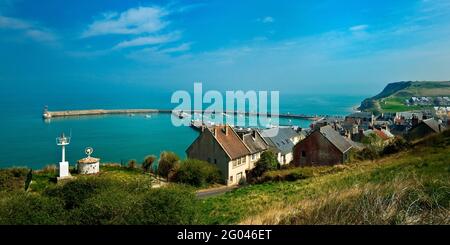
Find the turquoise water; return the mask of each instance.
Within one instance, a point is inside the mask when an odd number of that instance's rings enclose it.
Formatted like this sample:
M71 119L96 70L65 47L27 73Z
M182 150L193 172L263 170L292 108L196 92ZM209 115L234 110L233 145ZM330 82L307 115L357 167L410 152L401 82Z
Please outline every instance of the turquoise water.
M72 135L72 143L68 146L66 154L71 165L84 156L84 148L90 146L95 150L93 156L101 158L103 162L126 162L131 159L142 160L145 156L150 154L159 155L161 151L168 150L173 151L185 158L185 150L199 134L189 127L176 127L172 125L170 114L152 114L151 118L147 118L143 115L136 115L132 117L124 115L68 118L52 119L49 123L41 119L43 106L48 104L51 110L104 108L102 109L123 108L173 108L177 105L170 104L170 94L161 94L147 95L143 93L131 97L118 95L85 96L89 99L80 99L80 95L55 96L51 97L32 96L24 97L7 95L0 97L0 104L3 114L0 123L0 167L23 166L34 168L40 168L49 164L54 164L60 161L60 150L55 143L55 138L62 132ZM306 95L284 95L280 94L280 112L300 113L324 115L345 115L366 96L350 96L324 95L318 96ZM291 124L307 128L311 122L307 120L280 120L280 124Z

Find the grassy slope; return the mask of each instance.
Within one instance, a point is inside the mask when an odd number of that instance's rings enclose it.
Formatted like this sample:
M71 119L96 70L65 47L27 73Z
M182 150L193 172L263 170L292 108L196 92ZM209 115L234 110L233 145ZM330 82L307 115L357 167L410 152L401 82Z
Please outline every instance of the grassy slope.
M413 106L409 107L404 104L404 100L413 96L450 96L450 82L425 82L401 82L388 84L381 93L371 98L365 100L362 104L364 110L378 112L391 112L406 111L424 108L420 106Z
M364 162L350 165L342 171L335 173L293 182L275 182L245 187L224 195L203 200L203 212L207 223L220 224L240 223L249 224L274 224L281 223L288 224L341 223L362 224L373 223L378 224L389 223L449 223L450 183L450 147L449 138L447 132L446 143L431 147L427 146L417 147L413 150L395 155L373 162Z

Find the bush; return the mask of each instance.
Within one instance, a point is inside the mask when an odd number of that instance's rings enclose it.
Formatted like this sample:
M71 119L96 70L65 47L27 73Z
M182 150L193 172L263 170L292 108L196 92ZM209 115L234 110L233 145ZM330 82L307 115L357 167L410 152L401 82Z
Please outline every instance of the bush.
M111 181L107 179L87 178L80 178L69 182L63 185L47 189L43 192L45 196L60 198L64 203L66 209L72 209L80 206L85 200L89 198L95 194L100 192L100 190L105 189L111 185Z
M128 168L133 169L135 169L137 166L137 161L135 159L131 159L133 160L128 161Z
M383 154L386 155L398 153L398 152L406 150L412 146L406 140L400 137L397 137L383 149Z
M194 159L188 159L178 166L180 167L175 168L172 175L171 174L170 180L176 182L183 183L199 187L200 186L206 186L207 184L211 184L221 182L221 173L217 167L209 163L202 161Z
M167 152L165 151L161 153L160 158L158 165L158 174L163 177L166 178L170 177L169 176L169 174L175 167L179 162L179 158L176 154L172 152Z
M163 188L155 189L147 193L143 198L142 211L143 212L142 217L141 224L177 225L198 224L200 215L198 207L199 203L193 192L186 188L176 187Z
M20 191L15 193L2 194L2 198L0 200L0 224L4 225L7 224L27 225L44 224L64 224L66 215L63 204L59 199L46 197L37 194Z
M355 157L356 157L357 160L372 160L372 161L380 157L380 150L376 147L372 146L368 146L362 150L357 152Z
M40 171L38 172L42 174L54 175L58 174L57 169L58 171L58 167L55 165L47 165Z
M29 171L29 169L23 168L13 168L9 169L1 169L0 172L0 191L6 190L8 191L20 189L23 189L25 185L25 180L27 175Z
M141 195L119 188L113 188L100 192L97 194L93 195L80 204L78 208L71 210L69 220L71 224L96 225L127 224L139 224L139 220L142 215L142 200Z
M253 180L263 175L266 171L275 170L279 167L278 161L276 155L271 151L266 151L261 154L261 158L257 161L254 168L247 173L247 177L250 182L253 182Z
M151 169L151 167L153 163L156 159L157 157L153 155L149 155L151 156L147 156L144 160L142 164L142 168L144 172L149 172Z

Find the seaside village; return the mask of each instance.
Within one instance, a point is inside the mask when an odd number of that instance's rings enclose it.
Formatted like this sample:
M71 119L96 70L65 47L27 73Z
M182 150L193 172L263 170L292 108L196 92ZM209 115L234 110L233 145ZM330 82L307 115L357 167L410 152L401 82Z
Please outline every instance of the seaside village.
M327 116L314 121L309 128L302 128L294 126L281 126L264 129L252 128L239 128L226 125L194 125L202 132L186 150L187 158L199 159L215 165L219 168L227 185L235 185L240 183L241 179L245 179L248 171L254 168L256 163L264 151L270 150L275 153L280 167L290 164L297 167L308 166L335 165L346 163L349 159L351 150L362 150L370 144L387 145L397 137L401 137L411 141L444 131L450 124L450 108L443 108L437 107L432 110L390 113L386 113L376 116L370 112L356 112L344 117L331 117Z
M191 120L191 127L200 132L198 136L186 150L187 158L205 161L216 166L221 172L224 184L230 186L239 184L244 180L260 158L263 152L270 151L274 153L277 159L279 168L289 166L295 167L333 165L343 164L348 161L352 152L361 150L375 144L381 147L388 145L398 137L411 141L441 132L450 127L450 107L435 107L429 110L389 113L383 113L377 116L370 112L357 112L344 116L326 116L314 119L309 128L301 128L297 126L271 126L267 128L245 128L226 125L219 125L205 121ZM93 149L87 147L86 152L87 157L78 161L77 169L79 174L95 174L99 172L100 159L92 157ZM69 171L69 165L65 158L65 146L70 143L70 138L63 135L57 139L57 145L62 146L62 161L59 165L59 179L71 178ZM183 111L183 115L188 116Z

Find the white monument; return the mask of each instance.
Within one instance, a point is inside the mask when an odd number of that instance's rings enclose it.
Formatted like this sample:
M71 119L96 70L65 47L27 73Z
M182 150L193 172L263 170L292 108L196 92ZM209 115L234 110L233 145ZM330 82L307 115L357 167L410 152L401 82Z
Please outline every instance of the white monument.
M62 147L62 159L60 163L59 164L59 173L58 180L61 179L71 178L71 176L69 170L69 162L66 161L65 156L65 146L69 145L71 137L66 137L63 132L63 134L60 137L56 138L56 141L57 145Z
M87 147L85 150L87 157L79 160L77 168L78 168L78 173L83 174L95 174L99 172L99 165L100 159L98 158L91 157L91 156L94 151L92 147Z

